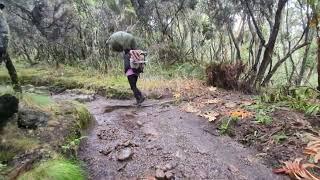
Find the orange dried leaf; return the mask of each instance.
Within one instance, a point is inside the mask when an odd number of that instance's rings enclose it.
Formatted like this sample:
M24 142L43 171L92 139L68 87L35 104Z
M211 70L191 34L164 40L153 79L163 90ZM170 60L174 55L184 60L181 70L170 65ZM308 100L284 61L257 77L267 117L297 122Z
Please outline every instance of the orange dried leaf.
M320 142L319 138L312 137L312 140L308 143L306 148L304 150L304 154L308 155L313 158L314 162L317 163L319 162L320 158Z
M239 109L229 112L230 117L236 118L240 118L243 119L249 117L251 117L252 114L249 112L242 109Z
M304 164L300 161L302 161L302 157L298 159L294 160L294 162L285 162L283 167L278 169L274 169L273 172L279 174L286 174L295 179L302 180L302 179L315 180L320 180L320 177L318 177L315 175L314 175L307 170L307 168L319 168L318 166L311 164Z

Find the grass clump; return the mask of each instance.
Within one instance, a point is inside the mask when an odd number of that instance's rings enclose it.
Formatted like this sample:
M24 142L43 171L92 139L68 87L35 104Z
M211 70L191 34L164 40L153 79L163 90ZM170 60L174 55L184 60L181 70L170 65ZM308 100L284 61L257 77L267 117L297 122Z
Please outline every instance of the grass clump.
M1 85L0 86L0 96L4 95L5 94L13 94L11 95L15 94L15 93L12 87L11 86Z
M51 98L51 97L44 95L35 94L31 93L26 93L24 94L23 95L23 100L27 105L34 106L41 108L47 108L53 105L54 103L54 102Z
M6 163L13 159L14 156L27 150L33 149L39 146L39 144L38 140L26 137L24 134L19 131L18 127L14 124L10 124L6 126L6 127L3 131L0 140L1 141L0 148L0 163Z
M79 125L80 128L83 129L87 128L91 121L93 117L92 116L89 111L85 105L78 102L74 102L76 101L72 102L73 103L75 107L74 116L75 116L77 121L78 121Z
M49 160L39 165L32 170L24 174L17 179L20 180L82 180L86 179L86 176L84 170L78 165L74 163L70 162L66 160Z

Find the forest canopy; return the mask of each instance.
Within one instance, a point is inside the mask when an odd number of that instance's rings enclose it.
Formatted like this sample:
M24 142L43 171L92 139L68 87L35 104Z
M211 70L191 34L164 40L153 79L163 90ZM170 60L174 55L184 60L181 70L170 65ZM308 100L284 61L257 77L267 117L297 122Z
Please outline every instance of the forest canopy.
M245 65L244 74L239 78L252 89L270 85L302 85L317 86L317 54L319 50L316 39L319 38L319 2L315 0L255 0L251 1L239 0L224 1L220 0L87 0L3 0L7 7L6 11L12 35L11 46L11 53L14 59L22 60L32 65L40 63L79 65L89 66L102 71L108 70L116 57L107 47L106 42L112 33L119 31L131 32L139 38L140 48L148 50L152 56L152 62L166 66L186 63L198 66L205 65L209 63L241 63Z

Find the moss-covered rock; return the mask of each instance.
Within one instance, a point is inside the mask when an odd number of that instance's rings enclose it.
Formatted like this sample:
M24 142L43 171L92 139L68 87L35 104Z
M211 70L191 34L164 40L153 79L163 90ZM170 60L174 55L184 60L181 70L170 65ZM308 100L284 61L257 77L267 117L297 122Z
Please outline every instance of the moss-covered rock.
M13 116L14 114L18 112L19 104L19 99L14 96L10 94L7 94L0 96L0 128L7 122L9 118Z

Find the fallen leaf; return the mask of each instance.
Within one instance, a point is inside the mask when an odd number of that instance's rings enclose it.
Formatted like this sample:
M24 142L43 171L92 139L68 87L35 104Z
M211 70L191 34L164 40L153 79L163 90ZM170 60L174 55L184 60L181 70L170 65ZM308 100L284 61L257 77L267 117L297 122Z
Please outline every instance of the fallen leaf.
M216 87L212 87L212 86L207 89L211 92L214 92L218 89Z
M203 103L205 104L216 104L222 101L221 99L215 98L216 99L211 99L206 101L206 102Z
M236 109L238 110L234 110L230 112L229 111L229 116L233 118L239 118L244 119L248 117L251 117L252 115L252 113L242 109Z
M225 107L229 108L233 108L237 106L237 104L233 102L228 102L230 103L226 103L225 106Z
M173 95L173 97L177 99L181 98L181 93L177 92L176 91Z
M249 101L244 101L243 100L242 105L247 106L249 106L253 104L255 102Z
M307 169L308 168L318 168L319 170L319 167L313 164L308 164L310 163L304 164L301 162L302 158L298 158L292 162L287 162L283 163L286 164L282 167L278 169L274 169L273 172L279 174L286 174L295 179L301 180L305 179L306 180L320 180L320 177L317 177L317 176L310 173Z
M207 111L209 112L201 113L200 116L205 118L208 119L209 122L214 122L220 114L216 112L212 111Z
M312 159L314 160L314 163L318 163L320 159L320 139L318 138L319 139L315 139L311 141L307 144L307 146L304 151L304 155L305 154L309 156L313 158Z
M195 113L200 112L200 110L189 103L182 107L182 109L186 112L191 113Z

